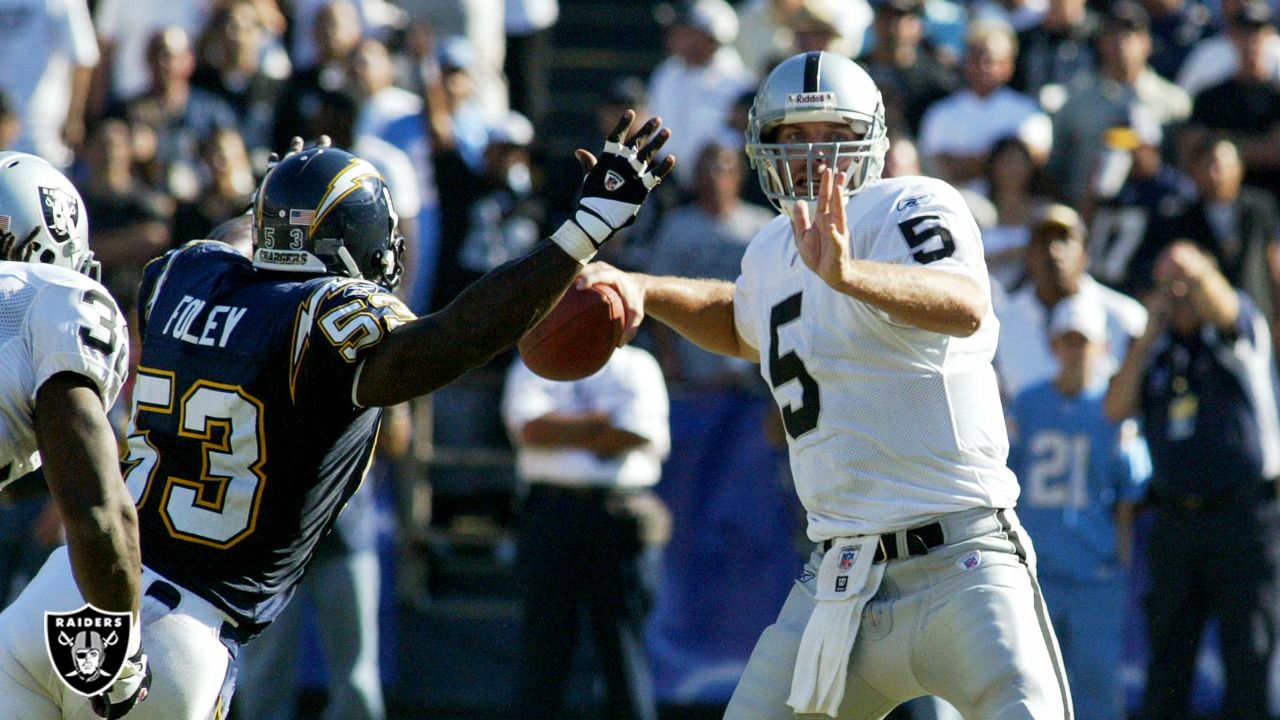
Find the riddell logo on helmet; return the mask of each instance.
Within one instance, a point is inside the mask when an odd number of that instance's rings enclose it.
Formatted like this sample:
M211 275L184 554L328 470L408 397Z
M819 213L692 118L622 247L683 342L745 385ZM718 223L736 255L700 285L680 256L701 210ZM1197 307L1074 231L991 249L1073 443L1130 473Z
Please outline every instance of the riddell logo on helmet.
M793 108L805 108L814 107L829 108L835 106L835 93L831 92L815 92L809 93L791 94L787 96L787 106Z

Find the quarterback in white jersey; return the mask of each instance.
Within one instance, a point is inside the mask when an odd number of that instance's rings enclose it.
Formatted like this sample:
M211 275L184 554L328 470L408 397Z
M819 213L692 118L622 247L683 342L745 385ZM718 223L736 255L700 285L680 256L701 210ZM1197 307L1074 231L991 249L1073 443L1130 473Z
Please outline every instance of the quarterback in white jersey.
M141 569L136 512L121 475L115 435L106 414L120 392L128 370L129 350L125 319L106 289L96 281L98 265L88 248L85 206L74 186L48 162L25 153L0 152L0 486L41 467L67 533L67 548L55 551L49 562L60 562L74 571L74 598L20 598L0 614L0 719L121 717L147 694L150 677L136 626ZM45 612L75 612L87 603L102 611L131 614L134 627L122 636L77 632L68 649L78 660L119 642L122 650L90 697L74 691L61 680L45 644Z
M853 61L823 51L792 56L777 66L757 92L749 122L747 152L771 201L783 213L752 239L736 283L623 273L600 263L586 267L583 283L611 283L623 294L632 330L647 312L708 350L758 361L782 414L796 489L808 513L808 535L818 545L775 622L761 636L726 712L727 720L787 720L795 715L824 714L846 720L877 720L905 701L925 694L943 697L968 717L996 720L1072 717L1067 679L1035 576L1035 554L1012 509L1018 495L1017 478L1005 467L1008 443L992 361L998 334L979 230L957 191L942 181L920 177L880 180L887 143L881 97L871 78Z

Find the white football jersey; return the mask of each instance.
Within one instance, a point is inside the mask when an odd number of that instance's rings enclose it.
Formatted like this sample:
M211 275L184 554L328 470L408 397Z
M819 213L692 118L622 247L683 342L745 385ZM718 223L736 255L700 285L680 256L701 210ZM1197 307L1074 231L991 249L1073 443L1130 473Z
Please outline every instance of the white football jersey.
M82 375L94 381L105 409L110 408L119 393L128 371L128 343L124 316L104 287L82 274L52 265L0 261L0 487L41 465L34 432L33 412L38 389L50 377L64 370Z
M809 518L808 534L815 542L834 537L885 532L919 525L943 514L975 507L1013 507L1019 491L1015 477L1006 466L1008 442L992 360L998 337L998 322L990 309L975 334L962 339L897 323L877 308L833 290L799 258L788 217L778 217L758 234L745 253L735 292L735 321L740 336L760 351L762 375L772 388L786 426L794 481ZM973 277L990 294L979 229L958 192L943 181L920 176L880 180L851 197L846 205L854 258L958 273Z

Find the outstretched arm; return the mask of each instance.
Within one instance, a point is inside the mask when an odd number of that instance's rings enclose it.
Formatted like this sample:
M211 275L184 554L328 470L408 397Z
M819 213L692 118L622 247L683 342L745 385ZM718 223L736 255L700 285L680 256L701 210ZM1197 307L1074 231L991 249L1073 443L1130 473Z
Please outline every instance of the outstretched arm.
M737 333L734 316L734 283L725 280L696 279L623 272L603 262L595 262L584 267L579 286L605 284L614 287L623 298L627 311L627 328L622 340L623 345L634 337L646 313L653 316L700 347L711 352L759 362L758 350L744 341Z
M796 203L791 220L798 252L808 268L835 290L877 307L898 322L915 327L958 337L964 337L975 333L988 309L987 295L977 281L963 275L924 268L855 259L850 250L844 197L841 191L845 181L843 173L835 174L827 167L822 175L815 219L811 223L807 203Z
M89 379L68 371L51 376L37 391L34 428L47 482L66 529L70 560L77 585L86 601L101 609L118 612L138 612L141 568L136 512L120 473L115 436L105 414L97 391Z
M521 258L503 265L476 281L444 309L395 329L365 361L357 390L357 401L366 406L385 406L407 401L444 385L514 344L556 303L587 260L618 229L630 223L649 192L674 168L674 158L668 157L651 169L649 163L671 134L654 117L635 134L623 140L635 114L628 110L609 137L599 163L586 151L579 151L589 169L577 211L552 237Z

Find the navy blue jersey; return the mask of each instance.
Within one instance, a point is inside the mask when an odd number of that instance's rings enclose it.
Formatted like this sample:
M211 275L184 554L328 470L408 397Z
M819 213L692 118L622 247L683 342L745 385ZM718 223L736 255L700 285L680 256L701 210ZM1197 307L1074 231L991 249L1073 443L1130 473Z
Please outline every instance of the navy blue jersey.
M396 327L414 317L400 301L372 283L328 276L288 276L256 270L247 259L220 243L197 241L171 252L147 267L140 293L140 327L143 349L132 399L132 422L124 465L127 484L138 506L143 564L228 612L242 627L256 632L280 612L300 579L316 545L362 480L373 451L382 410L357 407L353 395L360 361Z

